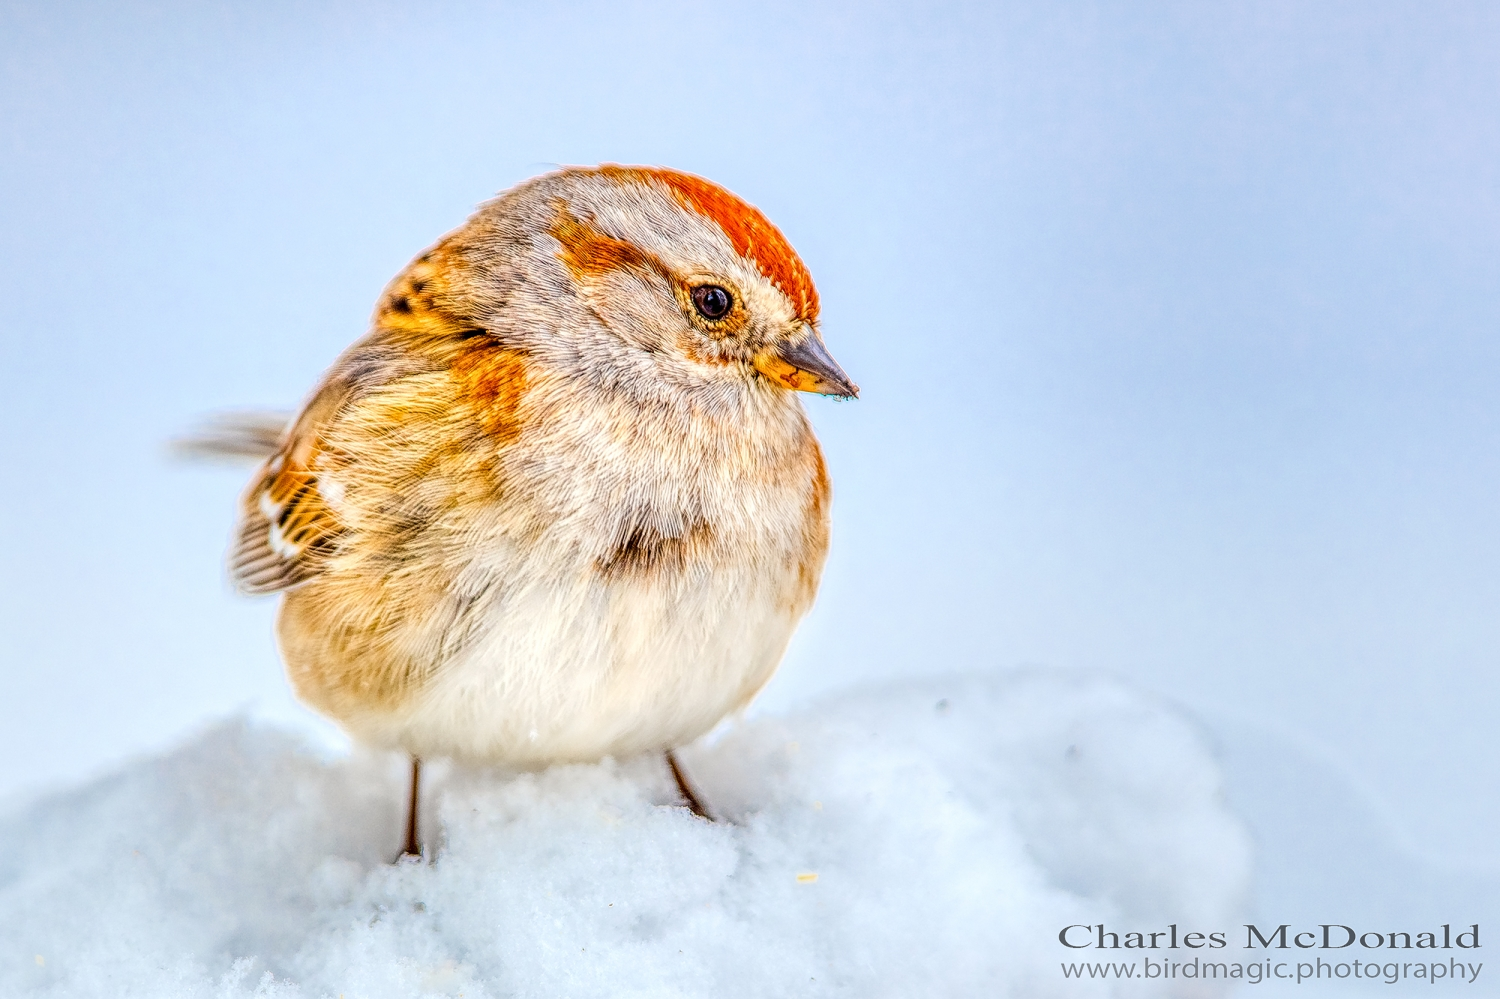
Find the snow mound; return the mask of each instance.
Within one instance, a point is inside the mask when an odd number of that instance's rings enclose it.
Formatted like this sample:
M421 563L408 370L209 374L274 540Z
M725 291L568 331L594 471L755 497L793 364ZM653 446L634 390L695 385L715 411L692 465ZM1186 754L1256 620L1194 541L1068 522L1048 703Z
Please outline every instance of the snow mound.
M399 843L402 761L366 753L331 760L291 734L229 722L164 757L134 764L112 777L32 804L0 821L8 849L0 863L0 995L128 997L662 996L1041 996L1174 994L1062 979L1057 931L1071 923L1216 925L1235 923L1249 882L1249 839L1222 803L1218 770L1195 730L1167 708L1112 681L1055 670L912 683L841 696L791 716L744 721L683 759L713 808L730 821L708 824L676 806L663 761L640 759L515 775L435 768L428 789L431 864L388 864Z

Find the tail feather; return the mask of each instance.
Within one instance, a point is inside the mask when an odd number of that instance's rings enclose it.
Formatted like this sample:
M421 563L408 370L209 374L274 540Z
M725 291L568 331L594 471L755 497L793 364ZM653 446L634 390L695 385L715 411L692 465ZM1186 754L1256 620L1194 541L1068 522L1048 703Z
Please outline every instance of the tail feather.
M246 410L214 414L206 419L198 428L171 441L173 455L183 460L228 462L239 464L264 461L277 451L292 417L289 413L258 410Z

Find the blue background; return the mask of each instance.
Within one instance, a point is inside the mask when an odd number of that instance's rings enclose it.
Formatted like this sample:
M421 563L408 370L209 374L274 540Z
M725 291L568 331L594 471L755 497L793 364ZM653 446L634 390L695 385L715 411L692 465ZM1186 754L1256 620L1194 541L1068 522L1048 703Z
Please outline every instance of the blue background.
M1177 702L1199 718L1226 759L1231 795L1262 843L1261 909L1272 920L1475 922L1500 898L1500 563L1500 463L1500 8L1491 3L998 4L911 7L611 3L547 9L465 4L7 4L0 15L0 382L3 404L0 575L0 791L21 792L90 776L236 711L318 727L287 694L270 634L275 602L232 596L221 563L245 470L176 465L165 443L217 409L293 406L365 323L383 282L489 195L558 163L666 163L714 178L762 207L798 247L820 284L827 343L865 391L858 403L809 400L835 478L835 544L820 599L758 711L878 677L1036 664L1112 671Z

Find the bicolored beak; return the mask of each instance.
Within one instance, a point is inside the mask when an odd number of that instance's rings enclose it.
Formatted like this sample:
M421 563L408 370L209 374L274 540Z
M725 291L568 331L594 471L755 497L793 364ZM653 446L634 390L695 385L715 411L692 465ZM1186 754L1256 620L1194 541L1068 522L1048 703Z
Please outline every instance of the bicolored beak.
M808 326L805 336L796 343L779 345L763 352L754 358L753 365L758 371L772 381L789 389L844 398L858 398L858 388L832 357L816 331Z

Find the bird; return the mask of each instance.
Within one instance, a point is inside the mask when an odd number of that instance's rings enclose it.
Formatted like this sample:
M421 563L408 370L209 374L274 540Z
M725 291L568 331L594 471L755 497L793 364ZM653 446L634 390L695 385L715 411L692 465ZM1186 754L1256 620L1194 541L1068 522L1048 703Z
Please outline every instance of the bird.
M367 332L335 361L297 414L273 435L250 428L218 449L270 451L244 493L228 564L233 582L245 594L281 594L275 633L290 682L299 699L339 724L357 742L410 755L411 781L402 858L422 857L417 817L423 759L525 769L661 752L688 808L710 816L675 753L745 707L770 678L818 589L830 539L830 480L801 394L856 398L859 390L833 358L820 333L818 292L800 256L761 211L713 181L666 167L605 165L554 169L503 192L413 260L382 291Z

